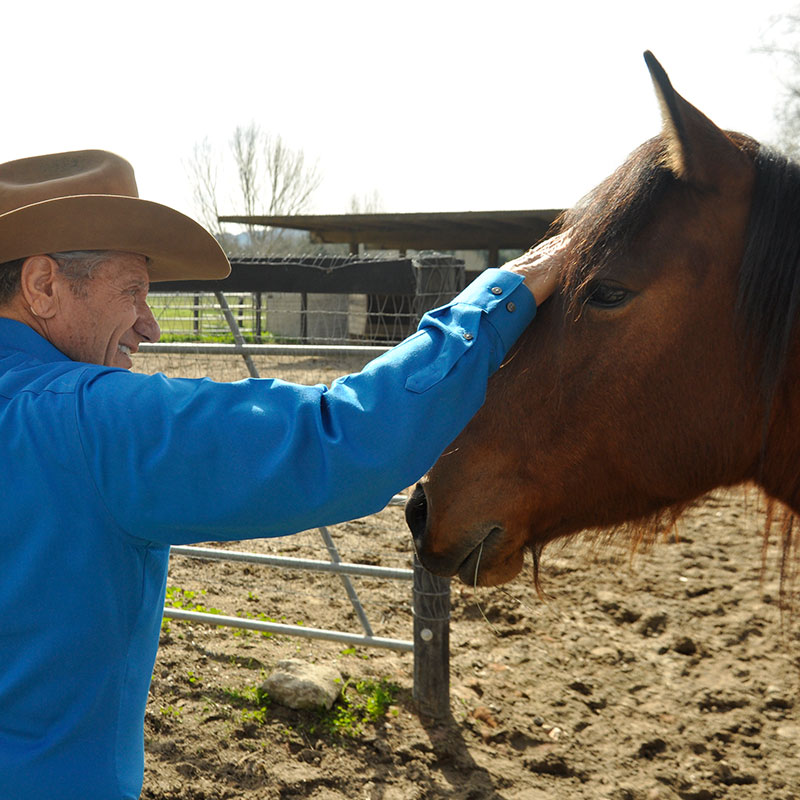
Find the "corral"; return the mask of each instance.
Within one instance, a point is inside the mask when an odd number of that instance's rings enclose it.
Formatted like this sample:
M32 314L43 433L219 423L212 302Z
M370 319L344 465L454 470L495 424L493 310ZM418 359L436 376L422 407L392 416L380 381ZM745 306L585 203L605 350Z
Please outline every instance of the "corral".
M715 494L693 508L678 530L681 534L630 560L627 546L598 550L578 543L545 554L541 576L551 599L534 601L530 577L501 588L477 591L459 586L452 591L450 717L434 721L421 717L413 700L414 666L411 654L168 621L154 675L146 728L148 757L144 798L317 798L525 800L554 797L619 800L707 800L727 798L795 800L800 779L795 743L800 733L800 709L796 706L798 640L788 619L779 613L777 569L770 560L762 573L760 530L764 521L756 498L736 492L729 497ZM241 616L327 627L358 622L335 578L221 563L173 559L169 601ZM336 665L346 679L348 700L338 719L270 704L257 689L279 659L294 656ZM413 553L400 508L388 508L375 517L336 526L331 532L344 559L408 569ZM323 344L288 357L280 347L249 350L257 374L307 383L327 382L362 365L357 356L331 361ZM408 638L413 622L408 585L357 581L357 588L380 637ZM137 368L232 380L249 375L241 356L197 353L143 355ZM314 532L245 547L297 557L319 558L319 539ZM372 722L357 718L377 686L385 688L387 705Z
M233 262L231 276L213 287L204 282L160 285L161 292L150 299L163 330L170 322L186 326L191 343L149 345L145 349L153 355L180 355L227 351L243 357L250 377L262 376L253 356L282 353L298 359L311 354L356 355L360 360L351 372L386 348L314 346L308 342L349 341L355 327L361 340L395 343L411 332L425 311L451 299L464 284L463 262L447 256L421 254L412 259L318 257L275 259L247 259ZM167 606L166 617L186 622L222 625L269 635L280 633L349 644L412 651L415 655L414 696L420 710L439 719L448 709L448 641L449 583L430 575L415 563L412 569L395 569L343 562L328 528L318 528L328 557L324 562L314 558L297 559L248 551L231 554L219 548L174 547L173 556L277 566L339 575L362 630L354 632L309 627L302 623L288 625L273 618L246 619L217 611L209 613L205 604L185 603L182 595ZM414 642L376 635L350 576L365 575L379 579L413 580ZM253 300L253 312L249 317L251 346L245 343L241 299L235 314L226 298L232 292L247 292ZM282 327L281 340L287 340L286 327L292 328L292 345L261 344L263 338L276 339L274 333L262 334L263 319ZM220 315L214 335L228 329L234 345L208 344L208 313ZM309 296L322 297L316 308L310 308ZM182 361L177 373L186 376L187 364ZM352 311L360 305L367 315ZM218 307L207 301L211 295Z
M143 798L182 798L318 798L523 800L554 797L629 800L728 798L793 800L800 784L797 638L780 619L776 570L771 559L761 576L761 516L754 498L729 497L714 496L691 511L677 541L669 540L630 562L627 548L597 551L579 544L544 554L543 579L551 600L536 602L525 577L504 588L486 590L454 589L451 628L452 719L432 724L417 715L411 699L413 664L411 655L171 622L165 630L153 679L146 729L148 759ZM266 569L174 559L170 579L170 601L324 627L337 626L345 614L357 625L337 580ZM279 659L292 656L335 664L350 682L354 707L359 701L355 683L386 680L396 685L390 706L375 723L342 729L309 712L295 712L260 702L255 689ZM344 558L387 566L409 566L412 550L400 508L389 508L374 518L338 526L332 532ZM407 584L357 584L380 635L407 638L413 625ZM140 356L136 369L234 379L248 376L241 357L152 355ZM357 361L254 356L259 373L304 382L326 381L360 366ZM319 557L318 537L312 533L262 543L288 555Z

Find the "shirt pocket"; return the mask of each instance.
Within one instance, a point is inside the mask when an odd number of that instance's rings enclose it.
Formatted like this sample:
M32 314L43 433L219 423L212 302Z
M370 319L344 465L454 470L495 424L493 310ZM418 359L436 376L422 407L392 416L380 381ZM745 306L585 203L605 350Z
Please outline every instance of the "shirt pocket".
M432 360L409 375L404 387L413 393L424 393L447 377L454 367L475 344L478 340L482 309L472 306L457 304L440 308L428 313L424 316L420 326L421 330L429 330L439 341L439 348Z

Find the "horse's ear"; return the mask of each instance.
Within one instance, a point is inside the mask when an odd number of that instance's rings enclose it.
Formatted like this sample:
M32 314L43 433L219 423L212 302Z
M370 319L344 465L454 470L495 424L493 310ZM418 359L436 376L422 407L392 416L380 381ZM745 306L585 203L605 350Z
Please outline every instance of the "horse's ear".
M732 167L743 164L742 154L725 133L703 114L675 91L664 69L650 51L645 51L644 57L652 79L662 112L663 134L667 144L667 165L678 178L705 188L719 186L723 178L729 174Z

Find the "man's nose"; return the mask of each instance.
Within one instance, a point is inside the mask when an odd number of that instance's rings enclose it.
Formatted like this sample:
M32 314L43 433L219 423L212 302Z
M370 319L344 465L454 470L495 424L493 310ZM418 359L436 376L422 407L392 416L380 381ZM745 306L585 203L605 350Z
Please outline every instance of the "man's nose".
M134 328L138 334L142 336L146 341L157 342L160 338L161 330L148 303L144 302L140 308L138 317Z

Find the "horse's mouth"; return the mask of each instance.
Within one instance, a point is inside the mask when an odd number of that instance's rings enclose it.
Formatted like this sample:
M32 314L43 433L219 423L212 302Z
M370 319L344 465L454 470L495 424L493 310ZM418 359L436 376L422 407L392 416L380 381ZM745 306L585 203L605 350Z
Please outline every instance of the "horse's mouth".
M502 528L494 526L481 539L461 563L456 571L460 580L464 583L470 585L485 585L493 582L489 576L490 568L496 561L505 532Z
M519 547L514 547L505 527L493 522L488 522L462 534L447 547L435 548L431 546L433 537L430 527L427 496L422 486L418 484L408 501L405 510L407 523L411 531L416 552L421 564L433 574L445 577L456 575L467 585L493 585L505 582L518 573L521 567L521 552Z

